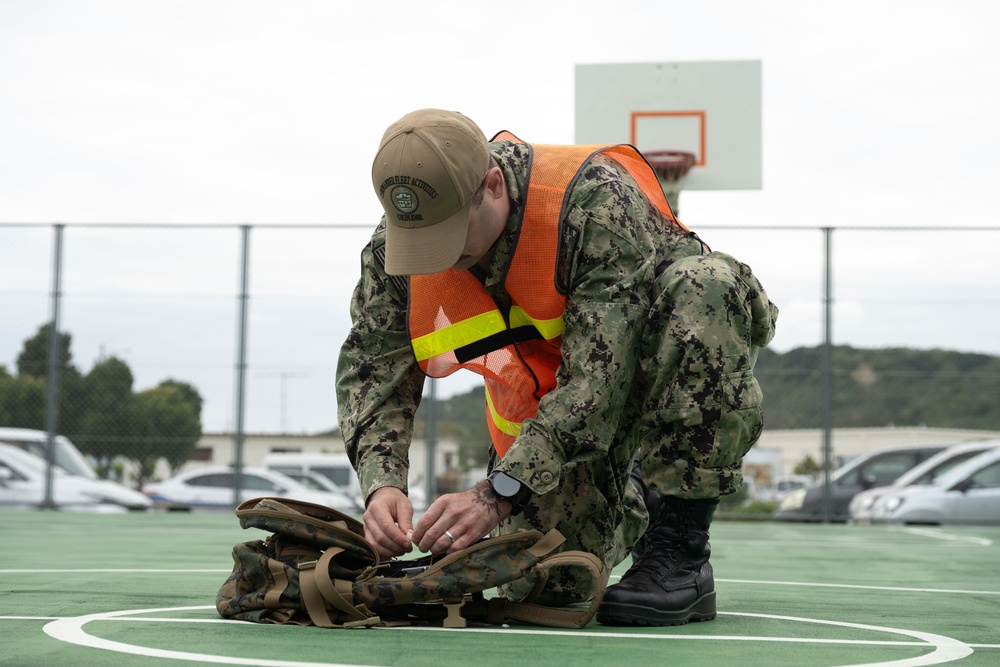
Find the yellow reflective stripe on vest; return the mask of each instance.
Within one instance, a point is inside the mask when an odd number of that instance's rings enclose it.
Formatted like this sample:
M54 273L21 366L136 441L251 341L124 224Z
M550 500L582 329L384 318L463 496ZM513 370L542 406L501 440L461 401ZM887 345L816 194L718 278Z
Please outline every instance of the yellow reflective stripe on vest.
M522 423L509 421L501 416L495 409L488 386L486 392L487 407L494 424L500 431L508 435L515 437L519 435L522 427Z
M418 362L455 350L505 330L506 326L499 311L495 310L455 323L412 340L415 356ZM528 325L535 327L546 340L551 340L561 335L564 330L564 321L562 317L545 320L533 320L520 306L513 306L511 310L511 328Z
M455 350L504 330L506 326L499 311L494 310L447 326L412 340L413 349L418 362Z
M520 307L516 305L512 307L510 315L511 324L511 328L527 325L534 326L541 334L545 340L551 340L561 335L564 330L564 318L561 316L547 320L538 320L531 318L529 314Z

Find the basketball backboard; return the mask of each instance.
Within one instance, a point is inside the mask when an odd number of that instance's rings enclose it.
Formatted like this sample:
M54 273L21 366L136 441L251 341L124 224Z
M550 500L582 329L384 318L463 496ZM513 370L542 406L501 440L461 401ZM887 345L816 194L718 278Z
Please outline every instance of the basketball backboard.
M685 180L684 190L761 189L762 182L762 86L760 61L714 61L704 62L582 64L575 67L575 143L582 144L631 143L641 151L676 150L694 153L696 160Z

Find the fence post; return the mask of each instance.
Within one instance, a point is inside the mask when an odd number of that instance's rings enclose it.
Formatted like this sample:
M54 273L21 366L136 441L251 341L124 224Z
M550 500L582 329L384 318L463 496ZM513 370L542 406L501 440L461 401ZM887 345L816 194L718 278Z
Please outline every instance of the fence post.
M248 294L249 248L250 225L241 225L241 254L240 265L241 271L236 345L237 349L235 388L234 443L234 474L233 507L237 507L240 503L243 477L244 440L245 392Z
M60 347L59 332L60 320L62 244L64 224L54 224L53 229L53 276L52 280L50 333L48 360L46 417L47 439L46 455L47 459L45 489L42 508L55 508L56 504L53 499L53 483L55 459L55 440L58 434L58 398L60 379L59 351Z
M828 523L831 518L831 498L830 477L832 458L832 307L833 300L832 291L832 227L823 227L824 237L824 336L822 362L822 429L823 451L823 493L822 514L823 522Z

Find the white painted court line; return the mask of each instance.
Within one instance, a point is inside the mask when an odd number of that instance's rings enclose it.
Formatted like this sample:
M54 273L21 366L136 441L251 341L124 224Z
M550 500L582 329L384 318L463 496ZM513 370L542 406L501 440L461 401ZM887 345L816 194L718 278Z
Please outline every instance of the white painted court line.
M893 527L898 531L952 542L969 543L981 546L993 546L992 540L971 536L949 534L939 529L929 528L920 528L908 526L906 527Z
M195 568L183 569L126 568L97 568L75 569L61 568L59 569L0 569L0 574L35 574L40 573L53 574L57 573L66 574L91 573L137 573L170 574L174 573L185 574L196 573L227 574L232 573L232 568L227 569L211 568L199 569Z
M717 578L716 582L785 586L822 587L887 591L955 594L1000 595L1000 591L949 589L920 588L912 587L894 587L867 585L839 584L802 582L793 582L758 580L728 579L722 579Z
M872 585L842 584L764 580L729 579L717 578L716 582L761 585L819 587L904 592L979 595L1000 595L1000 591L903 587L876 586ZM0 569L0 574L69 574L92 573L118 573L190 574L195 573L228 574L232 570L208 569L157 569L137 568L129 569L122 568L118 569ZM618 580L622 575L611 575L609 580Z
M722 615L740 616L827 625L908 636L918 641L884 641L812 639L793 637L770 637L652 634L636 634L632 633L498 628L477 628L455 629L422 627L398 628L394 630L449 632L479 632L576 637L614 637L645 640L753 641L883 646L925 647L931 649L930 653L918 657L884 662L846 665L842 667L927 667L959 660L974 652L971 646L955 639L935 634L888 627L787 616L729 612L718 612ZM132 645L92 636L84 631L83 626L93 621L162 621L154 618L131 618L136 615L175 611L214 610L214 606L183 607L114 611L60 619L46 624L43 629L46 634L56 639L77 645L134 655L217 664L241 665L259 667L364 667L337 663L323 663L234 657L159 649ZM224 619L198 619L199 622L220 622ZM171 622L192 622L185 619L171 619Z
M872 537L867 535L853 534L849 531L830 535L824 539L813 538L802 540L797 539L801 534L790 532L786 529L781 535L788 538L790 543L796 546L839 547L854 547L872 549L891 547L906 548L914 546L914 542L889 541L880 536ZM927 526L923 527L911 526L888 526L888 533L907 534L919 537L932 538L933 542L924 543L923 546L942 548L962 548L970 546L989 547L994 545L994 541L988 538L950 533L943 528ZM774 539L766 540L730 538L725 540L726 544L773 545Z

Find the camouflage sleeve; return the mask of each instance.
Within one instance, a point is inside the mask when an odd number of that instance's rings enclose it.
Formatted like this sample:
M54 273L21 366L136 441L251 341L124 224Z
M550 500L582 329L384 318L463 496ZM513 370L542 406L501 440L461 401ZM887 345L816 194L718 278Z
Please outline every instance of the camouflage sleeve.
M361 254L361 276L352 296L350 307L352 327L340 351L337 373L338 416L347 451L358 474L362 490L366 498L379 487L392 486L407 490L409 445L412 437L414 415L421 398L424 375L414 361L406 321L406 279L387 276L384 270L384 233L381 225Z
M541 399L536 419L526 421L514 445L497 467L527 484L538 495L555 488L565 466L605 456L620 428L638 360L641 325L650 307L650 293L663 222L655 221L661 228L660 235L654 233L648 205L632 181L622 180L614 169L594 168L584 173L583 182L574 188L563 224L572 227L578 240L576 251L566 253L571 259L562 348L562 361L557 373L557 387Z

